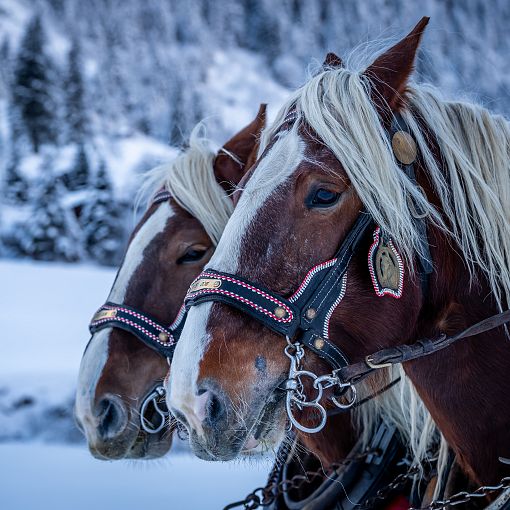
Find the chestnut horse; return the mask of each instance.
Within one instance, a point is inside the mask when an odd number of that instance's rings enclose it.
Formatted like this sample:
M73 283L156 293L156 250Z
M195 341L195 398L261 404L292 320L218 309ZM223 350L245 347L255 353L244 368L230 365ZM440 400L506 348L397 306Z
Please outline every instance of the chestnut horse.
M331 385L348 392L343 397L354 401L353 384L343 384L336 374L342 366L362 361L379 349L418 342L425 349L431 344L423 339L453 334L507 307L510 291L510 128L507 121L475 104L445 100L434 88L409 82L416 52L428 18L424 18L407 37L357 70L351 58L347 66L323 70L299 89L281 110L273 125L264 132L258 160L240 184L236 206L206 272L191 285L187 300L191 308L173 359L180 369L170 373L168 405L190 430L196 448L232 458L245 438L269 421L280 422L284 409L280 389L283 383L294 405L287 413L300 421L300 409L332 407ZM509 349L505 328L500 327L458 342L440 353L403 364L405 370L456 455L456 462L474 483L494 483L510 471L499 457L510 458ZM196 398L208 399L215 420L207 420L193 412ZM311 380L308 400L298 393L299 378ZM300 309L297 303L309 292L317 306ZM318 334L311 326L317 318L325 326Z
M255 120L226 143L217 154L211 151L207 140L202 137L198 126L192 133L189 146L174 162L156 169L149 174L144 187L160 191L134 230L125 255L107 301L131 308L165 325L175 318L182 319L181 306L187 288L211 256L233 208L229 194L250 164L260 132L265 122L265 105L262 104ZM80 369L75 408L76 421L85 433L91 453L101 459L136 458L153 458L161 456L169 450L172 440L165 405L159 402L162 382L168 371L167 360L137 338L132 332L120 329L117 322L116 328L106 327L94 333L84 353Z

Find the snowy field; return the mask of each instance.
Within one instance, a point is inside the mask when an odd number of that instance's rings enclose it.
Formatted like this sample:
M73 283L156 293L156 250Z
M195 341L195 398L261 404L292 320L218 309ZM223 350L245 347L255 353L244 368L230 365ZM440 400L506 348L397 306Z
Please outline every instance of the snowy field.
M206 463L180 452L157 461L102 462L92 458L73 427L71 413L75 381L83 348L88 340L87 327L89 318L106 297L114 276L114 271L88 266L33 263L0 260L1 305L0 310L1 352L0 367L0 510L72 510L163 508L183 510L221 509L224 504L243 497L252 489L263 483L270 468L269 461L226 463Z

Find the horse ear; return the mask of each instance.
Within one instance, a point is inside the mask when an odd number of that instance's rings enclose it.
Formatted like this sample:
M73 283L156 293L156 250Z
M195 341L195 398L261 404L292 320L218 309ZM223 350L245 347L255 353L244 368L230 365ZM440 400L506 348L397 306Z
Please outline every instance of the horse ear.
M242 178L249 167L255 162L260 134L266 123L266 104L261 104L254 120L243 129L226 142L223 147L219 150L214 163L214 170L217 181L228 192L232 191Z
M343 62L341 58L334 53L333 52L329 52L326 56L322 66L323 69L334 68L339 68L343 66Z
M407 85L408 79L413 70L417 50L423 33L429 21L430 17L423 17L411 32L403 39L378 57L366 70L364 74L370 79L374 87L372 98L378 109L383 112L387 112L388 107L393 111L398 111L402 106L402 99Z

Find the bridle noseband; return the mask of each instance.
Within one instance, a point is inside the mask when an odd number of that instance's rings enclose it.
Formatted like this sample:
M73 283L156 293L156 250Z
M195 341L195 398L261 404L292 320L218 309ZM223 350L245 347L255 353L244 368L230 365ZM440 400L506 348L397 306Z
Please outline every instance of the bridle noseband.
M288 344L284 352L290 359L289 377L286 383L287 395L287 412L292 423L300 430L311 433L321 430L325 425L327 413L320 401L326 388L335 388L336 394L330 398L335 406L342 409L351 407L356 402L356 390L352 382L339 379L339 372L350 365L348 358L330 339L329 325L332 314L345 295L347 280L347 270L352 257L368 234L376 228L378 235L389 239L375 224L371 216L363 211L359 215L333 258L311 268L297 290L288 299L240 276L207 269L192 283L185 299L186 308L210 301L225 303L246 313L274 332L285 337ZM422 240L423 247L419 256L421 282L425 292L428 286L428 279L433 270L427 237L425 218L417 214L415 218ZM300 368L304 354L303 347L308 348L328 363L332 370L331 374L320 376ZM293 406L300 408L311 407L319 412L320 422L316 427L305 427L293 416ZM387 135L393 141L396 134L412 139L408 128L401 116L397 114ZM409 179L417 186L413 163L417 155L411 160L400 158L396 158ZM305 394L303 381L308 378L317 393L314 399L308 400ZM297 118L292 116L285 119L284 125L291 125ZM340 394L348 395L347 404L336 398Z
M91 335L105 328L119 328L132 334L150 348L171 362L176 345L184 325L186 314L186 307L182 305L172 323L168 326L163 325L159 321L148 314L140 311L133 307L122 304L118 304L111 302L105 302L94 315L89 325ZM170 414L168 410L160 407L166 391L162 384L155 387L145 398L142 404L140 412L140 421L142 429L146 432L152 434L158 433L164 428L167 418ZM152 206L169 200L172 195L163 188L153 197ZM145 415L151 404L161 421L155 426Z

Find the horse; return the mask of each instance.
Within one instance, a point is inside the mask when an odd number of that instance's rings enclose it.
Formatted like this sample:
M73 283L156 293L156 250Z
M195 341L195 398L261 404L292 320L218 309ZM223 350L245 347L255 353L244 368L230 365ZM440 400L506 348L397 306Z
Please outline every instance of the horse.
M502 325L509 315L492 317L508 306L510 291L510 127L505 119L472 102L446 100L435 88L410 81L418 47L429 18L424 17L408 35L392 47L363 61L354 54L343 66L323 70L296 91L263 134L258 160L238 186L235 210L204 273L191 285L185 302L190 309L174 358L180 369L171 373L167 385L169 407L191 432L197 449L234 457L241 443L267 422L280 423L282 413L298 424L313 414L321 420L328 409L355 404L357 390L367 382L341 376L361 366L369 374L400 362L454 453L456 463L473 484L493 484L509 473L509 465L499 459L510 457L510 412L507 405L510 385L506 367L510 359L507 331ZM197 398L209 401L207 421L193 412ZM391 355L373 356L381 348Z
M91 454L100 459L140 458L149 459L163 456L171 448L173 424L163 401L164 394L162 382L168 371L167 356L171 356L172 345L167 345L172 330L179 327L183 319L182 301L189 284L198 275L213 252L233 207L229 194L253 160L258 136L265 122L265 105L261 105L255 119L226 143L217 153L212 152L199 124L191 133L189 145L172 163L160 166L147 174L143 188L155 194L149 207L135 228L105 306L101 307L91 323L92 336L84 352L80 367L75 406L75 420L86 436ZM170 317L175 318L172 328L167 327Z

